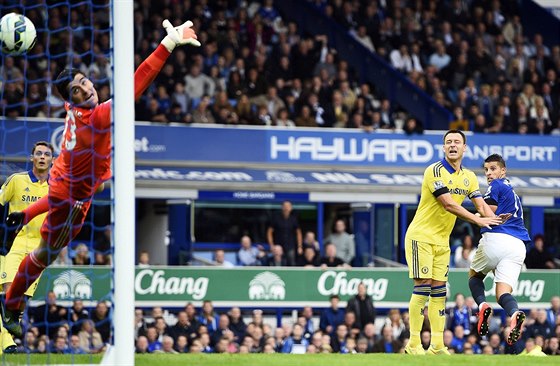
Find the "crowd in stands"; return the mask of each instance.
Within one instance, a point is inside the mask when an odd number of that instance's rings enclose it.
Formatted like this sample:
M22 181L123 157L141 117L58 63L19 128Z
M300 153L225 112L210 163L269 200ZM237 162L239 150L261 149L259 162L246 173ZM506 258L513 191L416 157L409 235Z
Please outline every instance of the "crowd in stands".
M282 18L271 0L253 1L217 1L195 0L186 2L135 1L135 62L137 66L163 39L162 19L169 18L176 24L191 18L202 44L201 48L185 47L176 50L151 88L136 105L136 119L157 122L199 123L288 127L331 127L400 130L410 133L422 133L422 122L408 115L377 91L375 85L359 84L356 70L352 70L342 54L330 46L326 35L310 36L300 32L296 23ZM520 21L521 15L515 1L353 1L311 0L312 4L372 52L405 75L455 116L450 126L477 132L560 134L560 45L545 46L541 34L528 38ZM109 79L112 75L109 42L107 7L90 8L85 4L68 9L64 6L51 7L43 12L36 8L27 10L26 14L36 25L46 24L48 33L39 28L41 37L27 59L6 57L0 68L0 74L6 85L2 98L3 114L9 117L28 116L60 116L62 101L51 89L49 81L68 63L86 73L97 84L101 101L110 98ZM79 16L80 11L94 11L92 18ZM67 26L73 29L72 33L59 31ZM66 46L71 40L72 48Z
M346 307L342 306L338 295L333 295L323 309L314 309L308 306L299 310L297 318L284 317L280 322L275 316L267 316L261 309L243 310L238 307L216 310L211 301L204 301L199 309L190 302L174 313L156 306L150 309L135 308L135 341L137 353L402 353L409 336L408 314L394 307L380 315L362 283L357 294L349 298ZM447 309L448 322L444 335L445 344L452 353L465 354L505 354L560 355L559 343L560 335L560 296L551 297L549 309L531 309L525 322L522 340L510 347L505 341L508 330L509 319L498 313L492 318L489 334L483 338L476 334L477 319L474 300L457 293L454 305ZM97 353L105 350L111 336L111 327L108 314L111 310L106 302L99 302L95 308L87 309L80 300L75 300L72 306L67 308L57 304L55 295L52 291L47 298L46 304L31 310L28 319L31 325L18 343L20 352L31 353L61 353L80 354ZM426 350L430 343L429 323L421 336L423 345Z

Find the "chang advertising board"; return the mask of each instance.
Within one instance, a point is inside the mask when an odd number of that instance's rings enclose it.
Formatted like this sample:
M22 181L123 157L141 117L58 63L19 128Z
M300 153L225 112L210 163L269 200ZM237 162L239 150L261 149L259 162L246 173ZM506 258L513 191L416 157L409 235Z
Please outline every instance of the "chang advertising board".
M338 295L344 302L356 294L360 283L365 285L366 291L378 307L408 307L411 284L406 268L393 269L373 268L354 268L350 270L307 268L240 267L232 269L209 267L154 266L145 268L136 268L134 285L136 304L140 306L182 306L190 301L200 304L203 300L210 300L221 306L232 306L236 304L246 306L311 306L328 307L330 295ZM110 296L111 269L107 267L75 267L70 270L59 268L48 268L37 289L34 299L44 299L48 291L53 291L60 301L70 301L77 299L98 300ZM523 271L513 292L523 308L548 306L551 297L560 293L560 284L557 273L552 271ZM449 274L449 302L458 293L469 294L467 271L452 270ZM494 293L493 280L490 276L486 281L487 296L491 299Z

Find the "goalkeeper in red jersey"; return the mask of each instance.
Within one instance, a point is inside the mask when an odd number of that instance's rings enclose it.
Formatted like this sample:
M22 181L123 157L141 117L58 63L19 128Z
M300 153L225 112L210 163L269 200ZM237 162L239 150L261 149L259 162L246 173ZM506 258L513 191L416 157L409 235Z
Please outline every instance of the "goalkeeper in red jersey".
M49 210L41 228L41 241L39 247L28 255L21 263L11 286L6 294L3 310L3 319L4 327L15 336L21 337L22 333L20 318L24 305L24 293L27 288L57 256L60 251L79 233L83 224L93 196L96 191L102 188L103 182L111 177L111 116L112 100L100 104L97 92L92 82L77 69L67 69L60 73L55 83L57 90L66 101L65 106L67 113L61 145L61 151L50 172L48 199L40 200L19 214L8 216L8 225L17 226L23 221L23 225L39 213ZM189 44L196 46L201 46L190 21L174 28L168 20L164 20L163 25L167 34L156 49L138 68L135 73L135 99L137 100L153 81L176 46Z

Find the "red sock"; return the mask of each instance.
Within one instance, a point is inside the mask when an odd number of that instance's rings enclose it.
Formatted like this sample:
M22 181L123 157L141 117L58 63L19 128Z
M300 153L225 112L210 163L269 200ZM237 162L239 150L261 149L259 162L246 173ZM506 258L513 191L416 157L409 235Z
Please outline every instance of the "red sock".
M9 289L6 294L6 307L11 310L20 310L24 304L24 294L27 289L40 275L46 266L37 259L36 258L34 252L32 252L24 258L24 259L20 264L18 271Z
M40 199L36 202L29 206L21 212L24 212L25 214L24 222L23 223L24 225L31 221L34 218L39 215L48 211L48 195L45 195Z

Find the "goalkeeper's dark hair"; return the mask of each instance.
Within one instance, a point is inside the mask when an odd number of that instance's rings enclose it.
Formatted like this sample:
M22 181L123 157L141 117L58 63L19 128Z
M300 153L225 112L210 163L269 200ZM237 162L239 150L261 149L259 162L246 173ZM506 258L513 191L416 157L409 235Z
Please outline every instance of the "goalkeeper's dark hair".
M70 92L68 87L71 82L77 74L84 74L80 70L73 68L67 68L60 72L55 81L54 84L60 96L65 100L69 101L71 100L70 96Z
M37 147L40 146L44 146L50 149L53 154L54 152L54 146L50 143L46 141L39 141L35 143L31 151L31 155L33 155L34 154Z
M491 154L483 161L486 163L493 162L497 162L499 166L505 168L506 166L506 165L505 161L501 155L497 154Z

